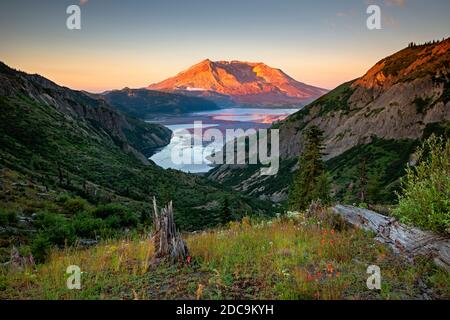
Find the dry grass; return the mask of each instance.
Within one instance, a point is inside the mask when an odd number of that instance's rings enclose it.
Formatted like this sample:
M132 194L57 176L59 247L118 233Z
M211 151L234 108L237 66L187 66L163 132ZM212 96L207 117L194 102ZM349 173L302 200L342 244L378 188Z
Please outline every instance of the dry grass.
M153 247L148 239L133 239L107 242L89 249L77 249L55 250L46 264L33 268L29 267L22 271L3 270L0 276L0 298L5 299L157 299L197 298L202 299L254 299L258 298L275 299L394 299L423 298L423 283L433 289L432 298L449 298L449 275L436 269L429 262L419 261L414 264L404 262L393 256L385 246L375 243L371 236L354 229L337 231L311 218L299 217L289 219L283 218L271 221L255 222L245 219L239 223L232 223L229 228L185 236L193 258L188 266L151 266L150 262L153 252ZM382 275L382 290L371 291L366 288L366 268L372 264L380 265ZM79 265L82 271L82 290L67 290L65 270L70 265Z
M127 240L107 242L89 249L71 248L63 250L54 250L51 254L47 263L34 268L29 266L22 270L14 271L10 270L4 275L15 290L14 298L23 299L31 298L56 299L90 298L90 294L99 289L105 290L105 298L108 294L109 283L114 284L116 279L122 278L143 276L147 273L153 253L153 247L148 240ZM83 290L67 290L66 283L66 268L71 265L81 266ZM101 297L94 294L92 298Z

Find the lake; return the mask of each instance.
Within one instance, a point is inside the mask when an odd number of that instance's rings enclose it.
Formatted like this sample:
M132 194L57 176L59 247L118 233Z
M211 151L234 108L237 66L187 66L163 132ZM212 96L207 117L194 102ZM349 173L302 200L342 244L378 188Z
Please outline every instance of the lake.
M213 128L224 132L228 129L253 129L268 128L273 122L281 120L300 109L235 108L228 108L219 110L200 112L177 116L172 116L162 117L148 122L156 122L164 125L173 131L173 136L169 144L154 154L150 159L158 165L166 169L170 168L192 173L205 173L212 169L213 167L207 157L213 153L220 151L227 141L215 141L199 144L194 144L193 140L201 138L198 131L194 131L194 121L202 121L203 132L208 129ZM174 160L173 152L187 152L192 156L190 164L182 163ZM195 156L198 161L193 162Z

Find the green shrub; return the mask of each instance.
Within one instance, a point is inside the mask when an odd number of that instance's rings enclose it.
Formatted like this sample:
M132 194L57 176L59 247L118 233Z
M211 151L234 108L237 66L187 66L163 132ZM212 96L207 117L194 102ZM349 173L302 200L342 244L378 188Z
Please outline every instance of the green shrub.
M62 204L66 202L66 201L70 199L69 195L65 193L60 195L56 198L55 202L56 201L58 203Z
M40 258L45 259L46 252L51 245L62 247L75 244L77 238L88 238L95 239L99 237L110 237L116 235L119 229L137 227L139 223L138 217L125 207L114 204L108 204L96 208L91 212L78 212L70 219L61 214L45 212L39 213L35 221L35 226L39 232L32 245L32 249L33 255L37 254Z
M408 166L406 177L402 179L402 191L399 196L399 207L392 212L403 222L414 224L414 225L439 232L445 232L450 226L450 140L431 135L416 152L417 163L416 167Z
M93 215L98 218L105 219L111 216L123 214L128 209L121 205L115 204L107 204L105 205L101 205L95 208L92 212Z
M0 274L0 291L3 291L7 289L8 287L8 278L4 275Z
M72 198L74 199L69 199L64 202L63 207L64 213L69 215L73 215L83 211L87 208L87 202L84 200L80 198Z
M126 207L116 204L108 204L100 206L93 210L93 215L98 218L104 219L106 226L112 229L117 229L125 227L133 227L138 225L139 221L138 217L134 214L129 211Z
M105 222L106 226L112 229L118 229L126 227L134 227L138 225L138 218L133 214L129 212L122 212L124 213L114 215L109 217L105 219Z
M76 215L72 221L72 226L77 236L80 237L95 239L103 230L105 228L105 224L103 220L95 217L91 214L87 212L83 212Z
M8 225L17 223L17 219L18 220L16 212L12 211L0 211L0 225Z
M361 203L360 204L359 202L358 207L364 209L368 209L368 204L363 202Z
M41 233L34 240L31 246L31 251L34 258L36 262L40 263L45 261L50 251L51 245L50 241L48 239L45 235Z
M421 97L416 97L414 101L413 102L416 108L417 113L420 114L425 114L432 100L429 96L425 99Z
M40 212L38 213L34 222L35 226L39 229L44 229L49 227L57 223L61 220L65 220L63 216L58 215L54 213L50 213L45 211L44 212Z
M39 214L36 220L36 224L40 229L40 234L45 237L51 243L59 246L70 245L74 243L76 239L75 231L72 223L66 219L61 215L53 213L49 213L45 212Z

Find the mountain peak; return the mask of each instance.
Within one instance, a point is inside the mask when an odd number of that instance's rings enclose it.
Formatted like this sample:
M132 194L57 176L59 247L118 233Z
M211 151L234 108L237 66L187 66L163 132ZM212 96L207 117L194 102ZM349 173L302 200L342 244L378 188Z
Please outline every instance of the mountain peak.
M203 60L198 63L199 64L197 64L193 66L200 65L204 65L208 64L208 65L213 63L213 61L207 58Z
M264 105L300 105L313 100L325 93L327 90L308 85L297 81L290 77L279 69L272 68L261 62L251 62L235 60L227 61L212 61L209 59L205 59L173 77L158 83L151 85L147 88L152 90L175 91L179 91L214 92L222 95L226 95L237 104Z

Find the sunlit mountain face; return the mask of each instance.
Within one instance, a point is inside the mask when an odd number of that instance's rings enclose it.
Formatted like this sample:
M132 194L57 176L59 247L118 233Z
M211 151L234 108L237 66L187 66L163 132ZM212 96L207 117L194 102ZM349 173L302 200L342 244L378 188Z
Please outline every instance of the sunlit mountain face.
M158 83L151 85L147 88L153 90L176 91L185 91L192 95L208 97L211 99L217 98L212 93L228 96L230 100L236 104L242 105L263 106L299 106L311 101L319 97L327 92L327 90L309 85L298 81L289 76L281 70L270 67L263 63L259 63L235 61L213 61L206 59L175 76Z

